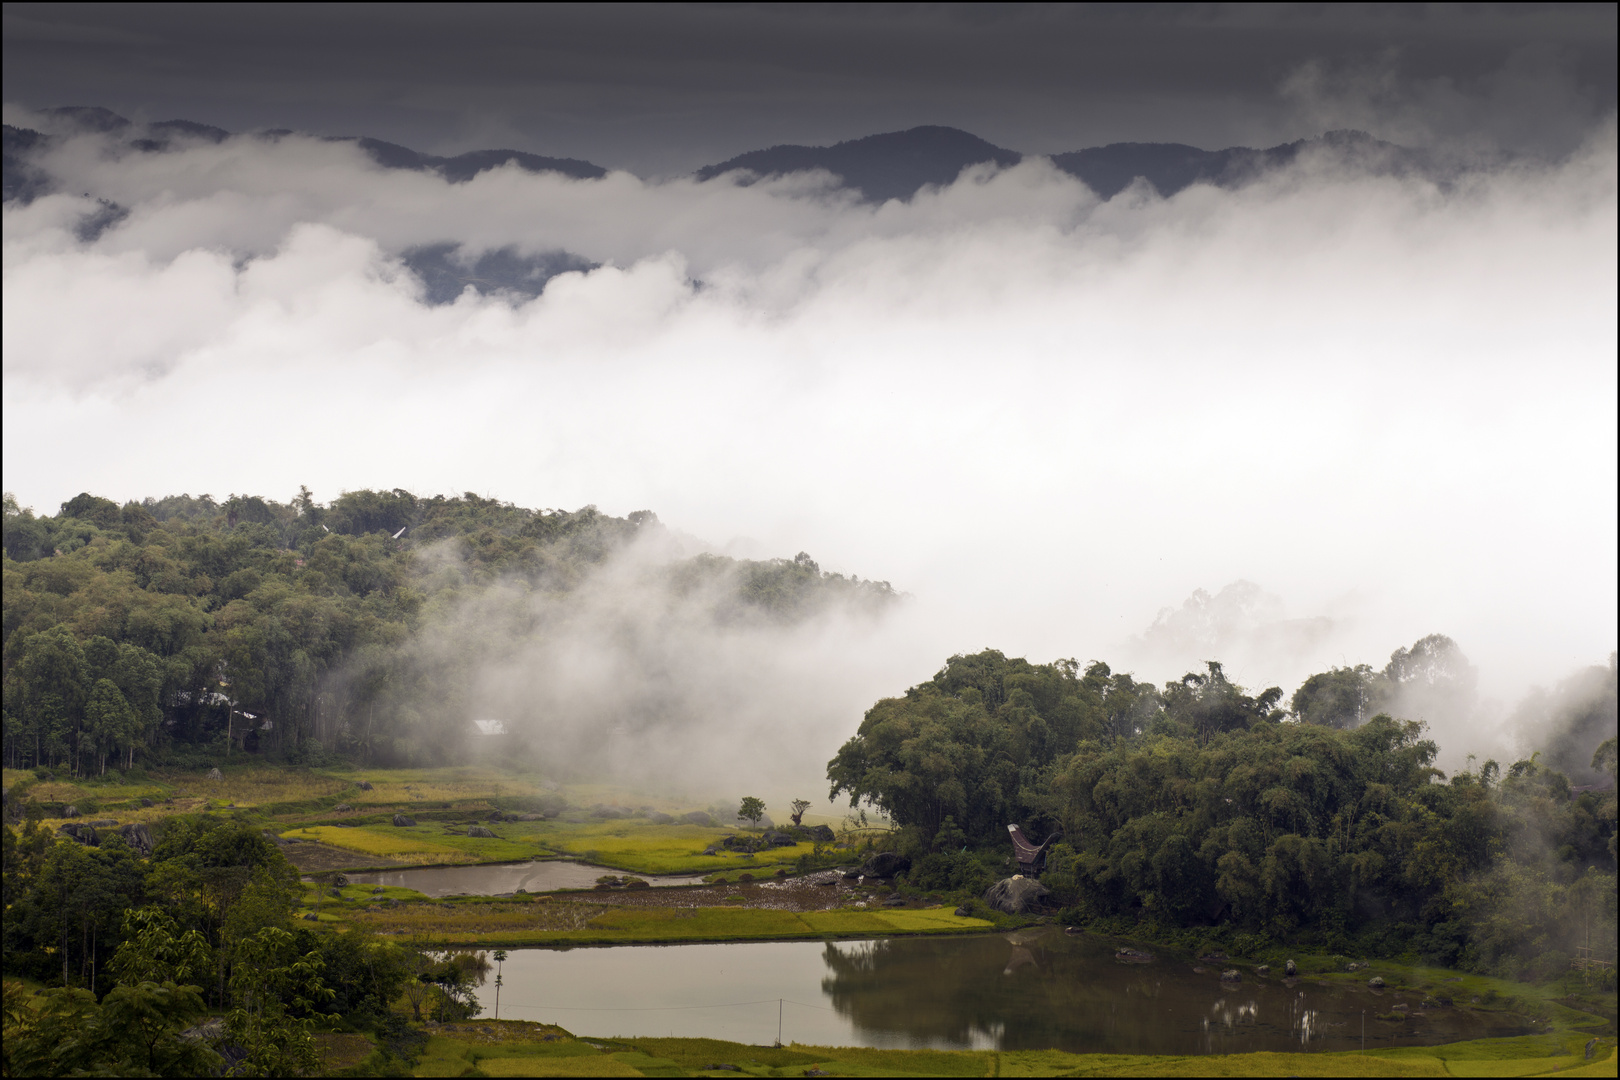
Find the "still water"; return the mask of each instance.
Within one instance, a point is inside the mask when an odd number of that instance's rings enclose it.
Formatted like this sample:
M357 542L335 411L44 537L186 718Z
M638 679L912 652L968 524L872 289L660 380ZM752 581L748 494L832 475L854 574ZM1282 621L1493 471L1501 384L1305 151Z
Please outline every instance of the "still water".
M1418 1009L1424 997L1269 978L1225 987L1214 969L1196 973L1190 961L1165 958L1137 966L1117 962L1110 943L1046 927L996 935L825 943L793 942L598 948L512 950L505 962L499 1017L556 1023L576 1033L612 1037L677 1035L768 1045L780 1036L784 1043L902 1048L1061 1049L1078 1052L1153 1053L1228 1053L1261 1050L1351 1050L1360 1046L1364 1010L1367 1048L1523 1033L1520 1018L1453 1008ZM477 992L487 1017L495 1014L494 976ZM1414 1017L1398 1025L1375 1018L1405 1003Z
M570 861L550 860L502 864L432 867L404 870L345 874L352 883L401 887L412 889L431 897L455 895L497 895L523 889L529 892L592 888L599 876L618 872L601 867ZM702 884L703 875L640 875L653 886Z

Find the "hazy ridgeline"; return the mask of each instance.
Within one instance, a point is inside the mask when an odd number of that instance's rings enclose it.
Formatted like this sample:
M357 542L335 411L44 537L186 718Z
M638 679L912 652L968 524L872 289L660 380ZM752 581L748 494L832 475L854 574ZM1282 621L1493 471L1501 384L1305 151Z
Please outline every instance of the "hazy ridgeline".
M156 125L99 133L13 108L7 119L52 133L17 159L55 178L45 194L5 201L5 485L25 503L52 508L82 489L139 500L157 475L176 490L286 492L299 480L324 493L400 484L414 491L483 490L525 505L651 507L682 528L754 557L810 550L825 564L903 583L916 601L876 663L836 706L843 720L959 651L995 646L1018 656L1100 658L1160 683L1217 658L1237 682L1290 687L1332 665L1383 664L1391 649L1444 629L1477 665L1484 713L1607 653L1615 620L1614 126L1606 120L1557 161L1439 152L1444 168L1409 168L1367 140L1320 140L1233 183L1082 182L1048 157L986 160L879 203L820 171L657 179L504 163L473 174L387 166L361 142ZM1181 618L1130 640L1164 604L1211 590L1207 627ZM1244 619L1228 619L1221 585L1256 581L1281 600L1236 603ZM1482 729L1475 716L1453 729L1431 716L1444 756ZM543 698L568 672L539 689L501 673L487 690ZM818 660L803 652L805 693L819 700ZM723 698L747 680L735 671L709 684Z
M910 603L886 583L821 570L809 555L761 561L714 555L643 510L618 519L595 510L529 510L474 495L423 498L400 490L351 492L321 506L306 491L286 504L255 497L172 497L125 504L81 494L54 516L37 517L8 496L5 513L5 761L12 767L67 764L81 773L169 758L212 762L227 751L305 762L336 753L379 764L435 764L493 756L563 774L679 783L733 769L780 781L819 780L820 767L873 699L893 691L902 662L892 635ZM1313 674L1288 696L1281 687L1249 695L1218 662L1160 688L1123 674L1133 705L1095 730L1081 727L1040 736L1043 754L1069 753L1081 740L1138 738L1187 699L1251 701L1215 730L1277 718L1353 730L1381 712L1419 723L1443 742L1490 717L1477 697L1478 670L1448 636L1430 635L1393 653L1386 664L1344 666ZM1615 726L1614 664L1577 671L1552 691L1536 689L1516 711L1512 735L1578 783L1598 780L1591 754ZM1199 593L1176 615L1167 610L1142 638L1149 644L1217 603ZM1241 583L1220 593L1252 598L1256 590ZM974 812L1002 815L993 801ZM1060 663L1072 681L1077 662Z

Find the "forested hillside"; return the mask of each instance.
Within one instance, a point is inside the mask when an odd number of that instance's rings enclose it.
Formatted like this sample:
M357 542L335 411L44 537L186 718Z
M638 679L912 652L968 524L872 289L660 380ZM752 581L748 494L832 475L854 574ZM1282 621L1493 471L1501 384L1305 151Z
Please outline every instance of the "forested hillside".
M530 510L476 496L422 498L399 490L350 492L323 506L306 491L287 504L250 496L178 496L124 504L82 493L53 516L36 516L7 494L4 515L4 760L9 767L64 766L80 774L196 755L256 753L301 762L336 752L377 763L446 762L465 754L469 725L481 715L512 715L529 688L492 692L490 666L504 658L521 669L524 647L580 632L579 598L594 588L597 608L637 606L708 627L777 627L802 622L832 608L876 613L897 598L888 584L823 572L809 556L755 562L687 552L648 510L617 518L595 510Z
M1395 654L1384 672L1346 668L1307 679L1287 713L1277 687L1254 695L1227 679L1218 663L1159 689L1095 663L1082 671L1072 660L1039 665L991 651L952 658L934 679L875 705L829 766L833 795L876 806L905 827L900 846L916 860L911 881L923 888L986 886L1007 852L1006 825L1019 822L1038 839L1061 830L1043 879L1071 921L1156 933L1223 926L1251 936L1244 951L1267 938L1374 955L1417 954L1431 961L1506 974L1549 976L1567 969L1575 948L1590 945L1612 961L1615 941L1615 659L1571 682L1589 692L1540 735L1567 758L1573 744L1604 781L1580 791L1536 754L1505 767L1487 760L1449 777L1433 766L1436 750L1421 722L1385 715L1357 716L1360 706L1393 697L1403 682L1420 681L1432 695L1467 666L1449 639L1433 636ZM1338 707L1325 700L1324 687L1350 685Z

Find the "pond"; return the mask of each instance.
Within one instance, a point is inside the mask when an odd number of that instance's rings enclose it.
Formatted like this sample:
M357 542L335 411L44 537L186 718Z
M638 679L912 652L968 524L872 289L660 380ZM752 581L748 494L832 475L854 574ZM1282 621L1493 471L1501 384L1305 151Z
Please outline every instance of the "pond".
M603 867L565 860L546 860L516 863L431 867L404 870L349 873L345 875L351 883L410 888L433 898L460 894L493 896L522 889L532 893L564 889L590 889L600 875L621 873ZM655 886L702 884L704 875L636 875Z
M1300 1050L1352 1050L1361 1046L1363 1015L1367 1048L1447 1042L1533 1031L1519 1017L1452 1007L1421 1009L1423 995L1322 986L1305 980L1255 979L1224 986L1214 968L1196 972L1194 962L1163 957L1147 964L1121 964L1107 941L1046 927L1006 934L842 942L780 942L597 948L512 950L504 964L499 1017L556 1023L579 1034L607 1037L688 1036L768 1045L779 1037L785 1043L896 1048L1061 1049L1076 1052L1184 1054ZM496 1015L494 977L477 992L486 1016ZM1404 1004L1413 1018L1400 1022L1378 1020Z

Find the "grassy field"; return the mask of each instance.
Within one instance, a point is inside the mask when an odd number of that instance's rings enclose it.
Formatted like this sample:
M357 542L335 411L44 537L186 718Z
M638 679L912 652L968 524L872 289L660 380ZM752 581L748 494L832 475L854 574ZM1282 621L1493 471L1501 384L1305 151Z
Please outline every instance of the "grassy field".
M703 850L739 829L727 826L655 825L645 817L606 819L590 817L590 808L601 806L638 814L647 809L677 815L705 807L675 797L651 795L603 784L555 784L543 777L480 767L398 770L297 770L226 764L221 780L209 780L204 772L158 772L135 779L111 773L106 777L38 779L32 771L4 770L4 786L48 807L42 823L51 830L69 820L59 812L71 805L80 811L79 819L154 823L172 814L224 811L293 839L313 841L355 856L355 867L373 860L423 866L513 861L550 856L570 857L637 874L710 874L768 876L791 866L814 845L773 849L756 855L702 855ZM565 801L571 809L546 821L487 823L492 809L527 810L543 801ZM497 834L497 840L466 837L466 823L437 820L448 817L477 818ZM399 812L420 820L416 827L395 828L390 821ZM806 821L832 821L811 814Z
M652 1038L623 1041L576 1037L558 1027L511 1021L477 1022L438 1026L414 1072L418 1076L718 1076L723 1075L794 1076L818 1073L836 1076L1375 1076L1400 1077L1495 1076L1616 1076L1615 1040L1604 1039L1593 1061L1584 1059L1585 1034L1467 1042L1438 1047L1381 1050L1370 1053L1255 1053L1218 1056L1152 1056L1068 1053L1060 1051L942 1051L820 1047L795 1044L785 1047L752 1046L709 1039Z
M423 935L444 946L509 947L551 945L591 945L817 939L835 937L977 932L993 928L991 922L958 916L946 908L879 910L839 909L801 913L761 908L723 907L676 908L632 907L591 903L585 893L580 900L555 900L550 897L430 901L407 889L389 889L375 895L367 885L340 888L341 898L323 894L318 922L362 926L387 936ZM307 890L299 914L314 913L314 888ZM403 901L397 906L383 904L390 900Z

